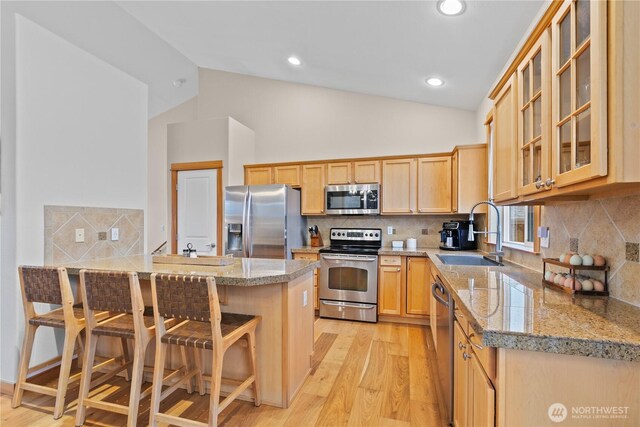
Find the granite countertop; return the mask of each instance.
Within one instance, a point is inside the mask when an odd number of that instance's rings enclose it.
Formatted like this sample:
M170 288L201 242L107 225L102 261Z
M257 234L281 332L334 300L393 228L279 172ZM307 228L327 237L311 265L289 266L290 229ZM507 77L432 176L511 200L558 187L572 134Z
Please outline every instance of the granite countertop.
M445 286L452 292L457 305L470 319L473 328L483 335L483 344L488 346L533 351L538 351L640 362L640 308L613 298L575 296L541 286L542 273L507 262L503 267L458 266L443 264L436 255L450 252L430 248L427 254L441 274Z
M301 247L295 248L290 251L293 253L308 253L315 254L319 253L320 250L327 247L327 246L314 247L310 246L305 246Z
M153 263L151 255L141 255L116 258L111 258L65 263L56 266L66 267L69 275L78 275L81 269L92 269L126 271L136 271L140 279L149 279L152 273L158 273L184 275L215 276L217 285L248 286L267 285L277 283L288 282L319 267L319 262L306 260L286 260L251 258L233 258L234 263L227 266L216 267L212 266L165 264Z
M407 256L426 257L430 251L434 249L418 247L419 248L411 249L403 248L397 249L390 247L383 247L378 250L378 255L389 256Z

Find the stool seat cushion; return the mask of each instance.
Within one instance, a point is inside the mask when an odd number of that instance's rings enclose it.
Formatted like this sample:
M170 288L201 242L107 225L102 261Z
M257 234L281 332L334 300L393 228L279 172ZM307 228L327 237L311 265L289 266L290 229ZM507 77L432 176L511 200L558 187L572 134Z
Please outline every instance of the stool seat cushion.
M212 330L210 322L194 321L190 320L170 332L168 332L162 336L161 340L163 343L213 350ZM256 316L230 313L222 313L221 326L221 330L223 338L239 328L244 326L255 318Z

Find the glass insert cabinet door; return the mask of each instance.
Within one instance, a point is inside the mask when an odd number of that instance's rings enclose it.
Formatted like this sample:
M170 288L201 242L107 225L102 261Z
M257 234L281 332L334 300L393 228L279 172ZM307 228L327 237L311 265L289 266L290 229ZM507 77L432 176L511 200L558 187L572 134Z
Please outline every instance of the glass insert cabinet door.
M596 0L565 0L553 19L551 27L552 97L552 184L560 187L607 175L607 101L606 14L607 2Z
M517 80L519 85L518 96L518 164L519 194L529 194L545 190L551 187L546 185L547 180L551 180L551 137L550 133L551 111L551 98L550 59L551 31L547 28L529 51L518 67L518 76Z

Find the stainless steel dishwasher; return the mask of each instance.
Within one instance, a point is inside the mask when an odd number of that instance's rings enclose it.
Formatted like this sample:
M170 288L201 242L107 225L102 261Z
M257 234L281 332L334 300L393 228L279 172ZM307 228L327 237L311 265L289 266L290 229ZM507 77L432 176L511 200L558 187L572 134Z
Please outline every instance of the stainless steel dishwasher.
M432 285L432 294L436 302L436 324L432 325L432 329L436 343L436 351L438 380L446 412L443 418L447 425L452 425L453 417L453 350L454 340L453 336L454 330L454 301L451 296L442 283L440 277L436 275L435 281Z

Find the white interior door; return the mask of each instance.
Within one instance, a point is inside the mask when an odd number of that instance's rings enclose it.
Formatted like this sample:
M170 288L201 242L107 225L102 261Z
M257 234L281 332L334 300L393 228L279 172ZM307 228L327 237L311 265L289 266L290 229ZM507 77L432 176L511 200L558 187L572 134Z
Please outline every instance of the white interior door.
M199 255L217 255L218 248L216 247L217 237L217 173L213 168L206 170L178 171L178 205L177 220L178 224L177 253L182 255L182 250L186 248L190 242Z

